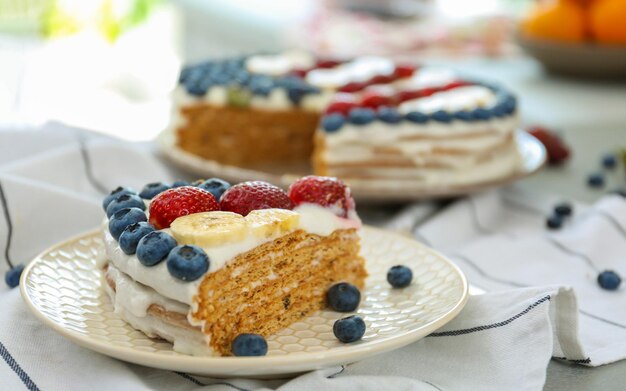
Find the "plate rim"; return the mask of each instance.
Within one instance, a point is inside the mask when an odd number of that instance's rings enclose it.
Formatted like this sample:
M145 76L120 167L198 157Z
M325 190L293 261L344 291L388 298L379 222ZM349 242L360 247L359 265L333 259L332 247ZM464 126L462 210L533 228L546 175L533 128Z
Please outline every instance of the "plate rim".
M538 139L528 132L519 128L514 131L515 140L518 146L522 143L526 143L539 151L538 163L529 168L527 166L528 161L521 156L522 162L516 171L505 177L458 185L444 185L430 186L415 183L408 187L400 188L394 188L385 192L385 196L376 195L372 194L372 188L362 183L349 183L353 195L357 202L366 203L429 200L455 197L477 193L499 186L507 185L535 174L547 165L548 158L546 148ZM192 154L182 149L173 143L172 129L166 128L155 138L158 148L158 152L170 163L183 172L196 175L216 175L219 170L225 176L233 175L233 171L239 172L236 176L240 178L245 177L257 180L265 180L286 188L300 176L296 174L276 174L255 169L222 164L214 160L208 160ZM208 165L215 166L212 170Z
M36 307L28 292L26 283L33 268L49 253L76 241L100 234L100 230L96 229L78 234L53 245L42 251L29 262L20 278L20 293L30 312L45 325L67 339L83 347L122 361L155 368L201 374L210 372L197 372L201 367L210 370L213 375L220 373L245 377L261 377L267 375L300 373L330 366L355 362L397 349L422 339L452 320L463 310L469 298L469 286L466 276L456 264L443 254L409 236L364 224L363 229L388 235L401 237L415 245L425 247L454 270L461 281L462 289L461 296L455 305L437 319L413 331L404 331L388 339L381 341L369 341L348 346L329 354L329 350L314 352L297 352L274 356L250 357L199 356L183 355L167 355L138 350L131 347L110 344L106 342L66 328L48 317ZM277 369L287 364L291 369Z

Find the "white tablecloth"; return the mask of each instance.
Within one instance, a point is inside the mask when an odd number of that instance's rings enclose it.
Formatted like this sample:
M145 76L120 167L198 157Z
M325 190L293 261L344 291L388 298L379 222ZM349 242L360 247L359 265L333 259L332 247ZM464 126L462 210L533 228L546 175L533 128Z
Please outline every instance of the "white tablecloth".
M0 288L0 389L63 390L123 390L260 389L303 390L301 389L538 390L544 385L547 365L551 358L592 366L613 362L626 357L626 311L623 288L615 292L602 291L595 282L598 271L611 268L626 276L626 265L621 257L626 251L626 201L618 196L606 197L594 206L576 205L575 215L560 232L548 232L545 228L545 214L558 198L528 194L509 188L464 199L435 214L423 224L414 224L421 209L433 210L429 205L415 205L390 223L391 228L410 228L416 238L430 244L455 260L475 286L489 293L471 297L465 309L457 318L432 335L402 349L350 365L305 374L294 379L267 381L236 379L215 380L186 374L142 367L112 359L77 346L41 324L28 312L16 289ZM146 149L51 123L42 130L0 130L0 187L5 199L0 220L0 272L4 273L10 264L26 263L41 250L70 236L97 226L102 217L100 201L105 191L121 184L141 188L144 183L156 180L172 181L171 172Z

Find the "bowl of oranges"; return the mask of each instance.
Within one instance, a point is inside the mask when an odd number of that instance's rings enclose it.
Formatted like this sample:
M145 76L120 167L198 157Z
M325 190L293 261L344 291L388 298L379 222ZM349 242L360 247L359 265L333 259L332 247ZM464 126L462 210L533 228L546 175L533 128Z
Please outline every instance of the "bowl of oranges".
M626 0L538 0L527 16L522 20L517 36L519 43L526 52L537 59L551 72L575 76L599 78L626 78Z

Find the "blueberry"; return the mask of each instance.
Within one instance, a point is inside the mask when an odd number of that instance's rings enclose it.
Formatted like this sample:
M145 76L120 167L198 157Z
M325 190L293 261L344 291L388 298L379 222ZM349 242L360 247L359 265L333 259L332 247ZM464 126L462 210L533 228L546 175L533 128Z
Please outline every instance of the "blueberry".
M321 91L317 88L309 85L302 81L298 84L290 87L288 87L288 96L291 101L294 105L299 105L301 101L304 96L310 94L318 93Z
M378 119L383 122L391 124L396 124L402 121L402 117L395 108L389 107L380 107L378 110Z
M188 93L195 96L200 97L204 96L213 83L209 77L205 76L197 79L190 78L186 80L185 85L186 89Z
M412 122L422 124L427 122L431 119L427 115L421 112L419 112L414 111L406 114L405 117L407 120Z
M559 229L562 227L563 223L563 216L558 214L553 214L546 219L546 227L553 230Z
M476 120L476 119L473 115L473 114L467 111L458 111L453 114L454 118L467 122L471 122Z
M447 123L451 122L453 118L451 114L448 112L443 110L439 110L432 113L431 113L430 117L434 120L440 122Z
M106 213L109 218L118 211L122 209L129 208L138 208L145 211L145 204L142 198L137 195L132 194L122 194L114 199L109 205L106 210Z
M112 216L108 224L109 230L112 236L118 241L120 236L126 227L132 224L139 222L143 222L147 221L146 214L141 209L137 208L126 208L118 211Z
M497 104L497 105L493 107L492 112L495 117L503 117L507 115L506 109L505 105L501 104Z
M141 239L149 233L154 231L155 229L153 226L146 222L138 222L130 225L125 228L122 232L119 238L119 243L120 247L125 254L130 255L135 254L138 243Z
M152 182L154 183L149 183L144 186L142 190L139 194L140 197L144 199L151 199L162 192L169 189L171 187L165 183L159 182Z
M21 275L24 269L24 265L20 264L7 271L5 275L5 281L7 285L11 288L17 287L19 284Z
M471 115L477 120L487 120L491 118L493 113L489 110L482 108L477 108L472 111Z
M349 122L356 125L365 125L371 122L375 119L375 113L372 109L366 108L358 108L358 107L350 110L348 117Z
M180 245L173 248L168 255L166 261L168 270L173 277L185 281L193 281L199 278L207 272L209 267L209 259L203 250L199 247L192 245Z
M411 269L405 266L401 265L397 265L390 268L387 274L387 281L395 288L402 288L406 287L411 284L413 276Z
M588 176L587 181L588 186L595 188L599 188L604 186L605 184L605 180L604 176L600 173L593 173Z
M154 231L149 233L139 240L136 250L136 254L141 264L145 266L153 266L159 263L166 258L169 253L177 244L176 240L166 232L162 231Z
M221 196L227 189L231 187L231 184L221 179L217 178L211 178L204 181L197 186L211 193L214 197L216 201L219 201Z
M606 270L598 274L597 281L601 288L607 290L617 290L621 283L621 277L615 272L611 270Z
M329 133L334 132L341 128L345 122L344 116L338 113L335 113L324 116L321 122L321 124L324 130Z
M517 102L516 98L511 95L506 95L503 99L501 103L504 113L508 115L514 113L516 110Z
M117 187L117 188L113 190L110 194L105 197L102 204L103 210L106 211L109 204L117 197L124 194L136 194L134 190L128 187Z
M573 211L573 207L571 204L567 203L564 203L566 202L555 205L554 209L554 213L557 215L562 216L569 216L571 215Z
M256 95L261 95L265 96L269 95L274 87L274 83L273 79L267 76L263 75L253 75L249 81L248 85L252 93Z
M602 166L605 168L609 169L613 169L617 167L617 158L614 154L611 153L604 155L602 159Z
M332 309L339 312L350 312L355 310L359 304L361 296L359 289L355 286L348 283L343 282L334 285L328 290L326 298L327 298L327 302Z
M346 343L354 342L361 339L365 332L366 326L362 318L356 315L355 315L340 319L335 322L333 326L333 333L341 342Z
M233 341L231 347L232 353L236 356L265 356L268 350L268 346L266 340L262 336L257 334L246 333L238 335Z
M175 181L172 185L172 188L175 188L185 186L190 186L190 183L187 181L181 180L177 180L179 181Z

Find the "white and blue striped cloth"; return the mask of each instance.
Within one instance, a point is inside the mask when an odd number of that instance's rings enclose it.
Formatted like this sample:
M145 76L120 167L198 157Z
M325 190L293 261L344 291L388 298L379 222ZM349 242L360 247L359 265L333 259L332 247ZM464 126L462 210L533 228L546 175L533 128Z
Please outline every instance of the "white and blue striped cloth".
M540 390L546 380L546 367L552 358L595 367L626 357L626 311L623 288L615 292L602 291L594 281L599 270L612 269L626 276L626 234L626 201L618 196L607 197L593 206L576 205L574 215L560 232L545 231L545 215L557 198L543 197L509 188L461 200L434 214L423 224L414 223L423 210L434 211L431 205L411 207L388 223L390 228L410 228L417 238L446 253L460 265L474 286L488 292L471 298L463 312L449 324L423 340L393 352L346 366L313 372L291 379L264 381L240 379L210 379L177 372L153 369L122 362L77 346L43 325L28 312L16 288L0 287L0 390L251 390L262 389L299 390L312 389L335 390L352 389L377 390ZM11 263L24 263L50 245L97 226L102 216L100 202L104 191L122 184L138 187L153 180L173 180L171 172L143 146L133 145L50 123L42 129L0 129L0 188L4 197L0 219L0 271L3 275Z

